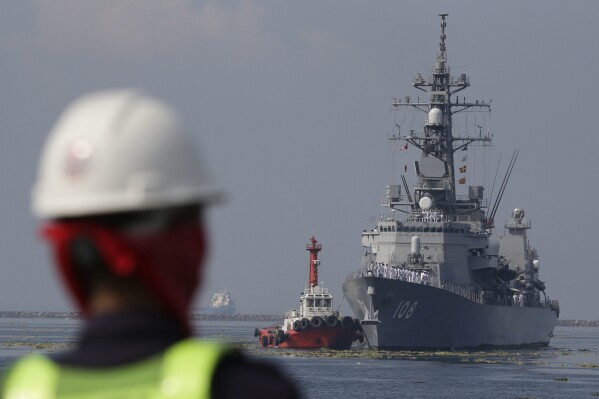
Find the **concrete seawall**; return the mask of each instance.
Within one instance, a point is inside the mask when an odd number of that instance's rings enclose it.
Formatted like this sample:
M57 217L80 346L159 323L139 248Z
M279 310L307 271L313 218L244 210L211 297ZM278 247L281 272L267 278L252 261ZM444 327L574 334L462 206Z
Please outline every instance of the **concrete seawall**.
M599 320L559 320L558 318L558 326L584 326L595 327L599 327Z
M215 314L195 314L190 314L190 320L211 320L234 321L263 321L282 322L284 316L280 315L268 315L260 314L256 315L240 314L227 315ZM0 311L0 318L53 318L76 319L84 317L80 312L66 312L44 311Z
M194 313L189 315L191 320L211 320L234 321L254 321L283 322L283 315L253 314L235 314L231 315L211 314L204 314ZM44 311L0 311L0 318L58 318L75 319L83 317L80 312L66 312ZM564 320L558 319L557 326L578 326L599 327L599 320Z

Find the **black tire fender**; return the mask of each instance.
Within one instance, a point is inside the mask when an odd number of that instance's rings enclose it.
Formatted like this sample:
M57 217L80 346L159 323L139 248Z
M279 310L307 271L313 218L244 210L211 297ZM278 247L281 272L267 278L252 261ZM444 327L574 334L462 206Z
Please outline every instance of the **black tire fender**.
M318 328L322 327L325 323L321 316L315 316L311 319L311 323L312 327L317 328Z
M277 330L277 336L279 340L279 342L283 342L285 339L285 334L283 330Z
M302 331L301 323L300 320L295 320L293 323L293 327L294 331L298 332Z
M337 317L333 315L329 315L325 320L327 325L330 327L334 327L337 326L339 321Z
M353 328L353 326L354 322L352 317L350 316L344 316L341 320L341 324L343 328L349 328L347 329Z
M301 323L302 330L307 330L310 326L310 322L307 318L303 318L300 323Z

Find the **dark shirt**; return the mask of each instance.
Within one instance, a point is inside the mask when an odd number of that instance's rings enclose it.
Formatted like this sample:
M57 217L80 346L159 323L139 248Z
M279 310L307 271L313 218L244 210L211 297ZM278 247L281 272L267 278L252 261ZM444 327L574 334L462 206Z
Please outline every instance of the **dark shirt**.
M92 318L87 322L77 346L72 351L52 357L59 364L80 367L113 367L139 361L160 353L186 337L176 323L161 315L136 311L105 315ZM266 362L249 359L236 351L229 356L225 357L218 365L212 380L212 398L217 399L262 397L260 398L295 399L300 397L293 384L278 369Z

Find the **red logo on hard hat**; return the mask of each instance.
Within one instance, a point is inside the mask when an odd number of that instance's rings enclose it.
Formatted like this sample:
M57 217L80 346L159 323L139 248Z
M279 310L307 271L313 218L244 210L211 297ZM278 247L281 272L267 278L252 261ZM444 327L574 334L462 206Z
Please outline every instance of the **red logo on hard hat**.
M93 152L93 146L88 141L79 139L71 144L67 152L66 165L65 169L68 176L72 178L77 178L85 171Z

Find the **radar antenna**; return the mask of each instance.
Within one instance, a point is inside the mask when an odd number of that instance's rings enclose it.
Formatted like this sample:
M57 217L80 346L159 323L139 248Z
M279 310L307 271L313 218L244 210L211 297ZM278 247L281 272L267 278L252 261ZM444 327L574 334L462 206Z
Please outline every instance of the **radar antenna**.
M439 49L429 77L419 74L415 76L411 86L429 94L429 101L414 100L406 96L404 101L395 98L392 105L396 110L402 107L412 108L427 114L426 121L422 133L411 129L409 135L396 138L405 141L422 151L421 161L416 161L416 170L418 182L414 190L413 202L409 195L404 197L408 200L388 204L393 208L397 206L410 206L416 218L419 211L417 204L422 197L429 197L434 201L435 205L445 216L447 221L458 221L462 215L470 214L482 208L487 208L487 202L482 197L482 191L477 189L466 199L456 197L456 183L465 184L465 178L461 177L457 183L454 156L455 151L467 148L471 143L477 143L482 146L489 146L492 139L490 132L484 133L481 128L475 136L455 135L453 129L453 115L466 110L481 111L490 111L490 101L477 101L471 102L459 99L455 94L471 86L467 74L461 74L457 77L451 76L450 68L447 62L447 13L441 13L441 29Z
M441 30L442 30L440 38L441 39L440 46L440 51L444 53L445 52L446 52L445 40L446 38L445 29L447 25L446 22L446 17L450 14L445 13L439 14L438 15L442 18L441 25Z

